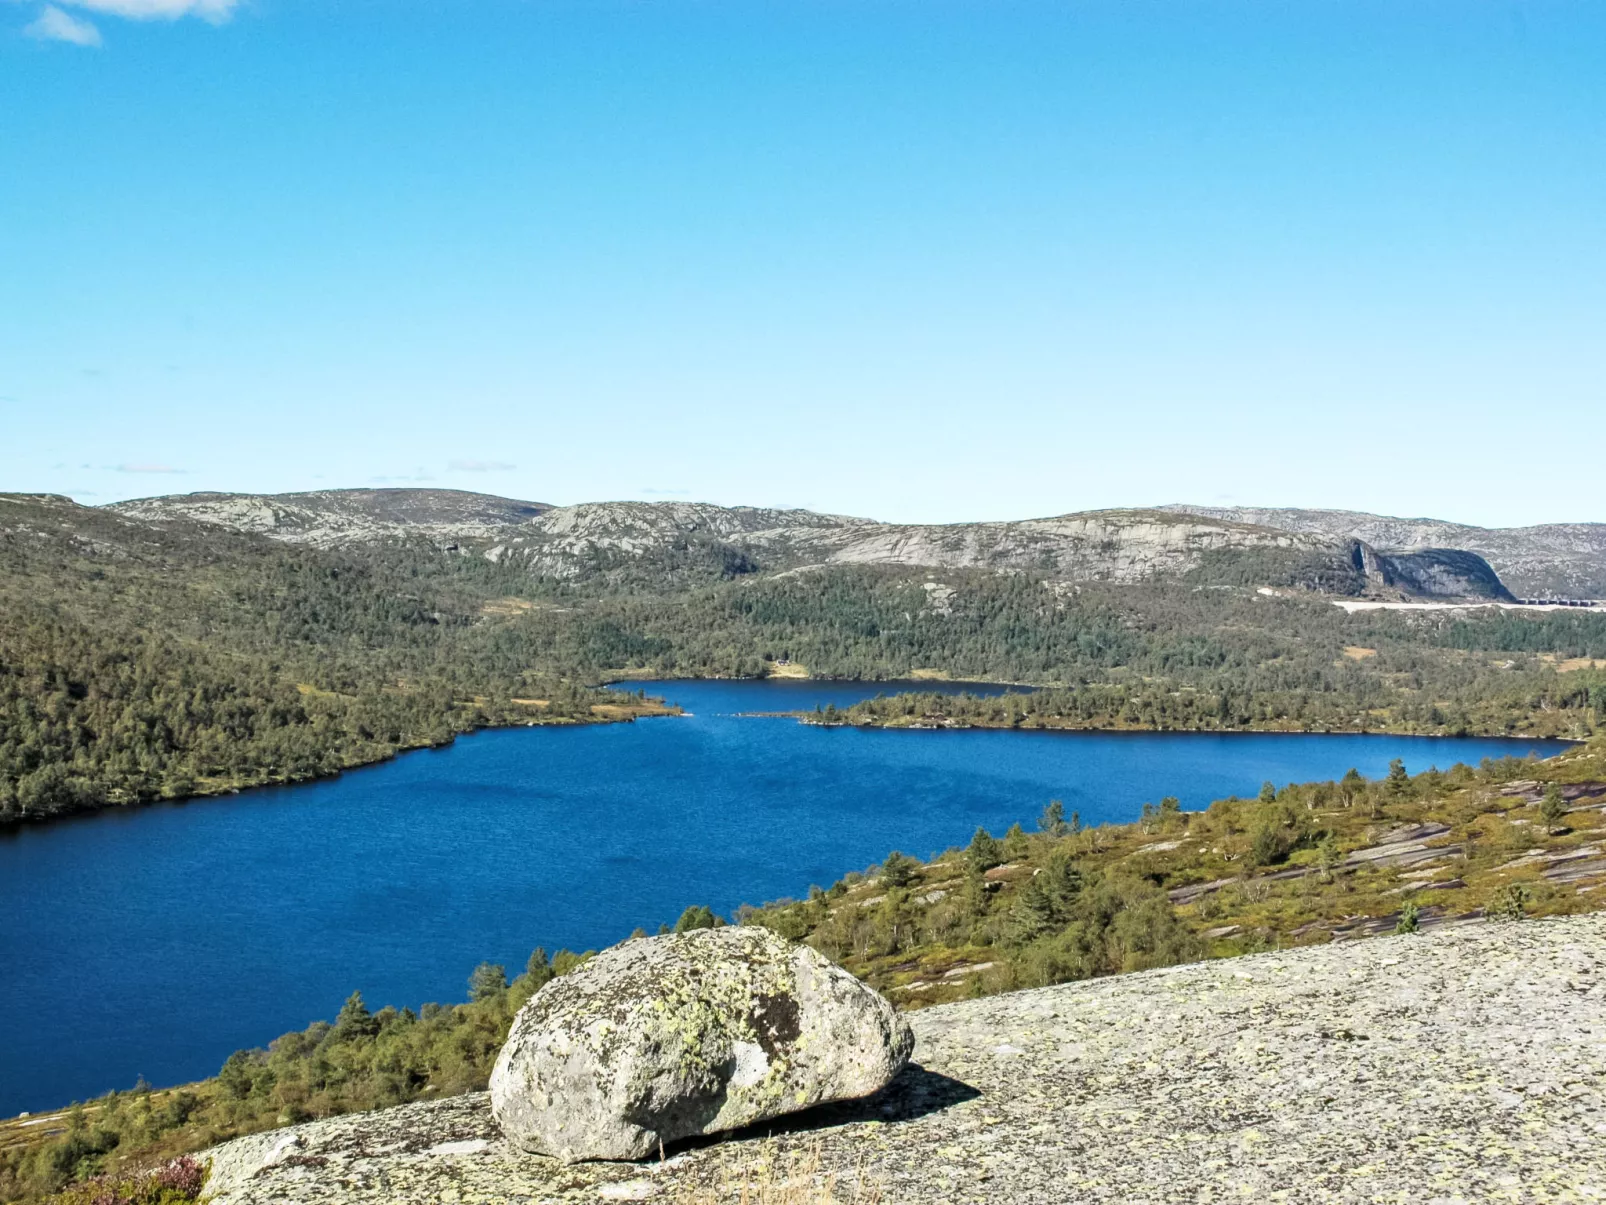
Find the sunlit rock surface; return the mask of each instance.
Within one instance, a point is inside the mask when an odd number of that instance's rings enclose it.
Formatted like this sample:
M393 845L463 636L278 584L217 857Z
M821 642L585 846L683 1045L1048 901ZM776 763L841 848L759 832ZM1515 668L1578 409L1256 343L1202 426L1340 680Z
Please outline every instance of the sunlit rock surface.
M891 1203L984 1202L1410 1201L1414 1202L1594 1200L1606 1193L1606 915L1471 927L1244 957L954 1004L914 1013L915 1061L887 1091L869 1101L817 1110L732 1141L669 1152L668 1164L565 1164L521 1151L501 1137L484 1094L315 1123L237 1141L213 1151L218 1205L266 1202L524 1202L675 1198L697 1184L727 1185L734 1170L817 1149L820 1165L848 1201L861 1176Z
M710 929L625 941L543 987L519 1012L490 1079L493 1111L506 1137L522 1149L566 1159L640 1159L677 1140L739 1128L825 1103L867 1097L887 1085L907 1064L914 1039L907 1024L883 997L808 946L794 944L760 927Z

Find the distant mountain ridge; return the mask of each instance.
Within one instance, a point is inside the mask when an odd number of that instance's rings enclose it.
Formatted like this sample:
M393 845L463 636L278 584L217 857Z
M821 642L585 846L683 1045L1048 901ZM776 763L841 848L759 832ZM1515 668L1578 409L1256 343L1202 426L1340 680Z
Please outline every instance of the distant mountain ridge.
M1387 549L1456 548L1482 555L1512 590L1523 596L1545 595L1606 599L1606 523L1550 524L1516 528L1485 528L1426 518L1400 518L1353 511L1289 508L1223 507L1174 504L1162 508L1171 512L1253 524L1293 532L1358 539L1374 546Z
M397 488L333 490L267 495L206 492L131 500L104 508L131 518L165 520L183 517L290 542L326 547L387 538L403 532L447 539L486 536L504 526L521 523L553 508L547 505L458 490Z
M1396 552L1351 535L1171 509L1117 509L1026 520L939 525L899 524L805 511L676 502L600 502L561 507L459 491L391 489L322 491L284 495L196 494L137 499L107 508L126 517L152 521L191 520L323 548L423 538L441 547L524 568L534 575L563 580L711 574L725 577L836 565L874 565L1037 572L1068 581L1133 582L1202 573L1230 582L1297 585L1339 594L1393 597L1510 598L1496 573L1476 553L1456 546Z

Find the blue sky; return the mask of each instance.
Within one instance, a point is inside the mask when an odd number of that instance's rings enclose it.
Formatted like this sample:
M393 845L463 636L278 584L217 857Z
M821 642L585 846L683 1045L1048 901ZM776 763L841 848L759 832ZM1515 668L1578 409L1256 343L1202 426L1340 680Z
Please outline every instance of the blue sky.
M155 493L428 484L560 502L626 497L794 505L908 521L1015 517L1176 500L1349 507L1494 524L1606 519L1600 484L1606 401L1606 4L1411 0L795 3L330 0L0 0L0 489L62 491L90 503Z

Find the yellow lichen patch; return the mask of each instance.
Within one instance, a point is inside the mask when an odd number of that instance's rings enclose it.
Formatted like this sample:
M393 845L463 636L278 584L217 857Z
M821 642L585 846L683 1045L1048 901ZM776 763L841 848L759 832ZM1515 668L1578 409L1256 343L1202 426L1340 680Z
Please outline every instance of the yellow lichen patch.
M725 1154L715 1166L704 1172L697 1183L681 1183L671 1199L672 1205L838 1205L842 1202L878 1205L886 1199L882 1185L862 1166L855 1175L847 1176L825 1167L818 1142L811 1149L782 1153L772 1141L752 1152L743 1151Z

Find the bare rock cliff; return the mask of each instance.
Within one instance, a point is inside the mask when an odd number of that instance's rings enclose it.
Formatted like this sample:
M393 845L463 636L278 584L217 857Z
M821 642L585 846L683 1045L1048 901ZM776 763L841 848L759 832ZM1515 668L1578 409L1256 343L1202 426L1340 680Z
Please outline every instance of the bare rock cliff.
M1341 594L1388 592L1390 597L1508 597L1495 574L1477 555L1443 548L1390 554L1354 537L1163 509L1118 509L1004 522L908 525L806 511L688 503L602 502L560 507L447 490L334 490L286 495L192 494L127 501L108 508L128 519L196 521L319 547L424 539L447 551L469 553L525 569L534 576L567 580L647 573L729 577L828 566L884 565L956 570L1032 571L1065 581L1128 583L1177 578L1237 558L1233 584L1301 585Z
M1379 548L1396 549L1448 548L1470 551L1483 557L1515 593L1527 596L1549 594L1572 597L1606 598L1606 523L1559 523L1516 528L1485 528L1425 518L1399 518L1352 511L1306 509L1175 505L1165 508L1173 512L1259 525L1291 532L1358 539Z

